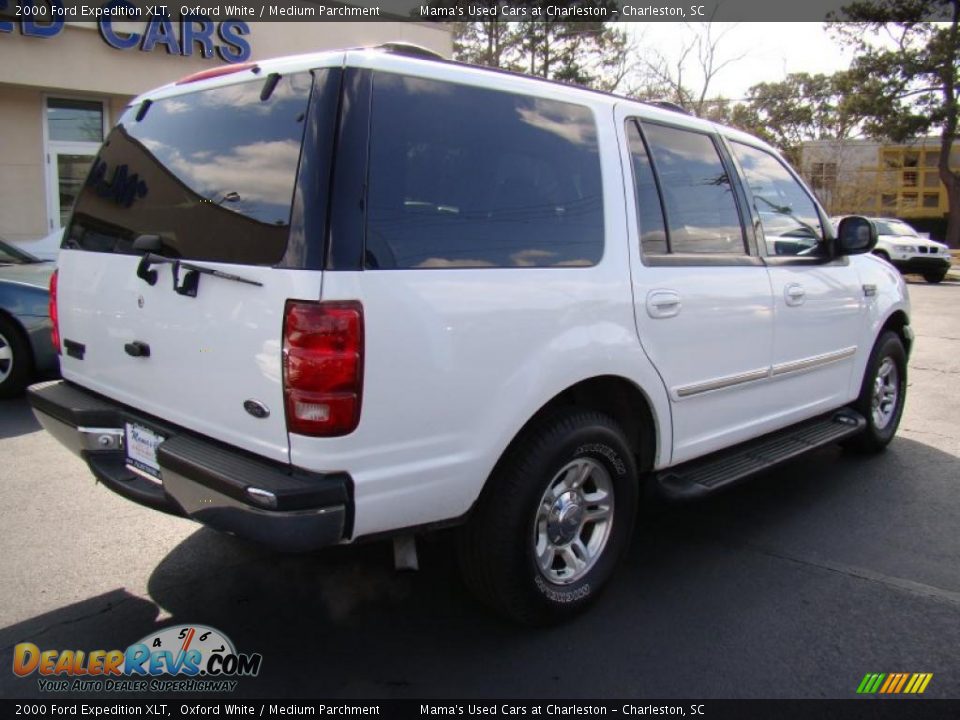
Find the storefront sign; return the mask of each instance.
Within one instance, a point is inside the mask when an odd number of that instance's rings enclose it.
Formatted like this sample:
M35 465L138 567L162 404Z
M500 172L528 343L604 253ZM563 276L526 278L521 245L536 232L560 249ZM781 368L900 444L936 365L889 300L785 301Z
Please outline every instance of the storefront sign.
M184 15L174 22L167 13L150 16L139 32L122 31L114 27L114 22L122 22L126 25L142 15L141 9L122 0L116 0L99 8L83 8L100 11L97 23L100 36L109 46L119 50L135 50L149 53L160 47L169 55L192 57L197 49L202 58L211 58L215 55L230 64L249 60L251 48L246 36L250 34L250 27L246 22L229 20L216 23L201 15ZM67 20L75 19L68 13L78 8L65 8L62 0L50 0L49 4L8 0L0 0L0 13L6 17L22 17L19 21L0 21L0 33L13 33L19 28L21 35L39 38L52 38L61 33ZM91 20L91 17L77 17L76 20Z

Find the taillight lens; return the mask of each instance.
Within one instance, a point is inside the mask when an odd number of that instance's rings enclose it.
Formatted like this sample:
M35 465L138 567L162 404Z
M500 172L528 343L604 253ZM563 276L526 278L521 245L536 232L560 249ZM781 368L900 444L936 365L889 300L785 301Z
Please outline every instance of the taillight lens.
M283 373L285 406L288 432L325 437L345 435L353 431L359 422L362 396L363 352L363 310L359 302L313 302L287 301L285 310L283 340Z
M61 344L59 328L57 300L58 289L58 270L55 270L50 278L49 287L48 314L52 323L51 338L55 351L59 354L61 351Z

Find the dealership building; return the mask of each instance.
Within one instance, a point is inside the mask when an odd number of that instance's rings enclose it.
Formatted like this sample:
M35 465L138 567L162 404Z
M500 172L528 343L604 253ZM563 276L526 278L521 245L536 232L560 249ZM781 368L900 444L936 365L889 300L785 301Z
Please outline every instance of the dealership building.
M193 73L231 62L255 61L272 57L396 41L419 44L449 58L453 45L448 25L408 22L192 22L176 20L79 22L23 21L0 17L0 239L27 240L46 235L64 223L105 134L135 95Z

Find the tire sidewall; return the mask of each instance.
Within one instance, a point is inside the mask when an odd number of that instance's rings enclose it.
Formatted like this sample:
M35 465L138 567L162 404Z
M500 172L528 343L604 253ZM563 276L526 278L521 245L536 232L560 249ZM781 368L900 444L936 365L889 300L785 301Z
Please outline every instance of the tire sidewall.
M29 353L23 339L15 326L4 317L0 317L0 335L11 349L13 362L12 371L4 380L0 381L0 398L9 398L18 395L26 385L31 373L31 362Z
M630 540L636 513L637 485L634 462L619 433L611 427L600 423L579 428L571 434L551 452L543 457L537 475L537 482L531 482L523 504L523 515L519 526L527 530L523 553L517 553L523 564L518 570L532 596L536 597L544 612L553 615L570 613L592 601L609 578ZM613 523L610 535L600 557L586 574L575 582L565 585L552 584L541 572L536 561L533 540L537 511L543 494L558 472L568 463L579 458L590 458L600 463L609 473L613 486L614 504Z
M906 397L907 377L907 358L903 345L898 336L890 331L882 335L873 351L864 381L859 406L867 421L867 433L872 441L881 445L889 443L897 431L904 407ZM883 360L889 356L895 364L898 374L897 403L894 414L889 423L883 429L878 429L874 422L872 411L872 400L873 386Z

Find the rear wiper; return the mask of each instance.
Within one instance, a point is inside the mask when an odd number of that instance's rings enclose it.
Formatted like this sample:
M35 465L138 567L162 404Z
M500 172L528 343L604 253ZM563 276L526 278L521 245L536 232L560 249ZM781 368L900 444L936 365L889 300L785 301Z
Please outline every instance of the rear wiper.
M174 290L179 294L191 297L196 297L199 284L199 274L209 275L236 282L262 287L263 283L258 281L215 269L147 252L142 258L137 268L137 276L144 280L151 285L157 284L157 271L149 269L152 264L171 264L173 268L173 280ZM187 270L181 282L180 273L180 268Z

